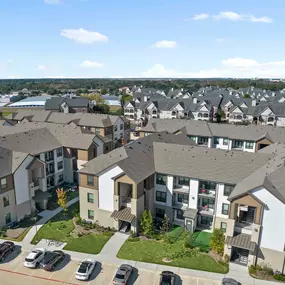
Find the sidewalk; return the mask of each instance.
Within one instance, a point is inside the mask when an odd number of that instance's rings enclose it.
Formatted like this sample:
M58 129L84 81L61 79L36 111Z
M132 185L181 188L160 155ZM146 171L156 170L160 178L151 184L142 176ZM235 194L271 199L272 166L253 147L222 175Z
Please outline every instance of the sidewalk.
M38 214L43 217L31 228L25 237L22 242L22 249L25 250L29 250L35 246L31 244L31 242L34 237L39 229L52 218L62 211L63 209L60 207L59 207L52 211L48 210L46 210ZM77 197L67 202L67 207L68 207L77 202L78 200L79 202L79 197Z

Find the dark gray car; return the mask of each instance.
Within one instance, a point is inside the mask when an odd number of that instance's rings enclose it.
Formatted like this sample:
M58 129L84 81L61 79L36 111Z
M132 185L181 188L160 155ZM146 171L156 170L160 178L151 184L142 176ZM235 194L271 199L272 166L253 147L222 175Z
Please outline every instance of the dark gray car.
M173 272L169 271L162 271L160 279L160 283L158 284L163 285L174 285L175 283L175 274Z
M113 284L118 285L122 285L127 284L128 281L131 275L133 268L132 266L127 264L122 264L117 271L115 276L113 280Z
M234 279L230 278L223 278L222 283L222 285L241 285L239 282Z

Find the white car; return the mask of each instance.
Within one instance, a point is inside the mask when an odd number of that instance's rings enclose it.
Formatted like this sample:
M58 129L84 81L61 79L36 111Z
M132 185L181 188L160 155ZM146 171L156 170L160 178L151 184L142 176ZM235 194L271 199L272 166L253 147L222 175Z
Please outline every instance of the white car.
M82 261L78 268L76 272L75 277L77 280L81 280L85 281L89 279L95 267L97 262L95 260L91 259L86 259Z
M32 250L29 254L25 259L24 264L25 267L34 268L36 268L42 260L44 257L46 253L46 250L41 248L37 248L37 249Z

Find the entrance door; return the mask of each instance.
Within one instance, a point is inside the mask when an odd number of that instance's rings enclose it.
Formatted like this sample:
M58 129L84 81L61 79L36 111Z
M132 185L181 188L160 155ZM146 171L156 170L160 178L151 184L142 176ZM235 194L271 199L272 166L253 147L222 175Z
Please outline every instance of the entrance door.
M237 248L233 248L233 252L232 256L231 261L239 264L247 266L248 262L248 259L249 251L245 249Z

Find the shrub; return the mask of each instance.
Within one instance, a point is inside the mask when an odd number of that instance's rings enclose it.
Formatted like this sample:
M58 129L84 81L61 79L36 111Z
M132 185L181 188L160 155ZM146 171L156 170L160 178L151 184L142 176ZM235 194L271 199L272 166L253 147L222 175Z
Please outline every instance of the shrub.
M47 224L48 227L51 227L52 223L50 219Z
M104 237L105 236L110 236L108 237L113 236L113 232L107 231L103 232Z
M224 233L219 229L215 228L217 229L214 229L212 237L211 236L210 246L212 249L214 251L220 255L223 255L224 251L224 247L225 239Z
M224 257L224 262L228 264L230 260L230 259L229 255L225 254Z
M280 274L277 274L273 275L273 278L276 280L280 281L285 282L285 276Z
M274 273L272 268L266 265L265 265L262 270L263 271L268 275L273 275Z
M256 272L256 267L252 265L249 267L249 273L251 274L255 274Z
M133 239L135 236L135 234L133 230L130 231L130 235Z
M169 243L172 244L176 242L184 231L184 228L182 227L178 227L180 228L176 231L169 232L167 236L168 240Z

